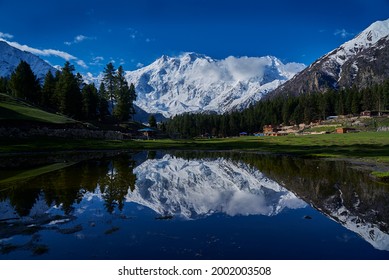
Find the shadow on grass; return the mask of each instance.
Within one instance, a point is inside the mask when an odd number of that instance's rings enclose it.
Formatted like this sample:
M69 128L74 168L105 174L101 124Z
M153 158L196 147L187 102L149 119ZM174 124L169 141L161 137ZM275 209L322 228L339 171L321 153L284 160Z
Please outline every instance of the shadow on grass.
M308 146L304 145L272 143L262 143L259 149L263 151L272 152L272 153L289 154L303 156L317 156L324 155L322 156L342 157L365 158L381 158L388 157L389 162L389 145L363 144L337 145L320 145Z
M15 120L19 121L20 120L37 121L41 121L41 119L34 118L20 113L14 110L13 110L0 106L0 121L3 120L7 120L7 121L11 120Z

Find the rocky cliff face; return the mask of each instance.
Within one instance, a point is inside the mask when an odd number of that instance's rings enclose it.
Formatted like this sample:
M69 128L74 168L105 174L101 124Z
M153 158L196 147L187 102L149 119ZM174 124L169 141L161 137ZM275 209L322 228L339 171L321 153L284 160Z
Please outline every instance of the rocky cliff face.
M346 88L355 85L359 87L366 87L375 83L380 83L389 78L389 36L386 36L378 41L375 45L375 47L364 50L358 55L349 60L344 64L343 71L338 83L341 88L345 87Z
M389 78L389 18L388 20L375 22L353 39L320 58L304 70L272 92L272 96L280 94L287 94L296 95L304 93L323 92L329 89L337 89L355 86L361 88L368 86L372 84L381 82Z

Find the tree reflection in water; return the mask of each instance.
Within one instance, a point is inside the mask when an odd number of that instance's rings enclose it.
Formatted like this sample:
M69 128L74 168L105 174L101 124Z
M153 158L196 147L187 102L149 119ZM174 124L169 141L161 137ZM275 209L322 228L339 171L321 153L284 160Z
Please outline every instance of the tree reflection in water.
M125 197L129 191L133 191L135 187L136 177L133 173L135 163L130 154L124 154L117 157L109 159L103 159L78 163L69 167L47 174L23 181L18 181L4 185L0 185L0 201L8 200L19 216L28 216L32 207L42 196L48 207L54 206L59 207L67 214L71 214L74 209L73 205L79 203L87 192L94 192L98 186L105 202L106 209L110 214L117 207L122 211Z

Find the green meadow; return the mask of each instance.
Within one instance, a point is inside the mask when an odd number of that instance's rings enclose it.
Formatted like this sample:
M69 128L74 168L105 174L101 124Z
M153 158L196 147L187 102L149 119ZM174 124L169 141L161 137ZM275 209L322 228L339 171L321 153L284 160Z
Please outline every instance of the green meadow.
M389 132L362 132L360 133L338 134L310 135L296 136L292 135L277 137L256 137L252 136L231 138L197 139L185 140L162 139L160 140L97 140L89 139L85 140L67 139L55 139L51 138L39 139L28 139L0 140L0 153L46 152L73 151L108 150L142 150L146 149L155 150L161 149L204 150L238 150L284 154L308 157L316 157L349 158L389 163Z

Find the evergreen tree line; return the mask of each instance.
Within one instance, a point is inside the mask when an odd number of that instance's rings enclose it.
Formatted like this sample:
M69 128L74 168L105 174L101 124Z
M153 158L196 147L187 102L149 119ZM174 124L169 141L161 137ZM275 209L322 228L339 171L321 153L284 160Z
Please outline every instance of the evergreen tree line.
M222 137L235 136L242 132L254 133L262 131L264 125L291 125L303 123L308 124L315 121L324 120L329 116L336 115L358 115L363 111L368 110L381 112L389 109L389 80L381 84L362 89L353 88L336 91L331 89L324 93L317 93L305 94L297 96L280 96L270 99L261 100L247 109L241 112L232 112L221 115L213 114L194 114L188 113L180 115L174 117L166 123L167 132L178 137L189 138L204 135Z
M57 112L79 120L101 120L109 116L114 116L117 121L128 121L135 112L133 105L136 98L135 88L133 84L129 86L125 78L125 73L121 65L117 70L111 62L104 68L103 79L98 90L94 84L85 84L80 73L74 74L75 68L68 62L65 63L61 71L57 70L55 74L50 71L48 71L42 84L38 79L27 62L21 61L15 70L11 75L9 80L4 77L0 77L0 92L6 92L17 98L24 100L41 107L47 110Z

